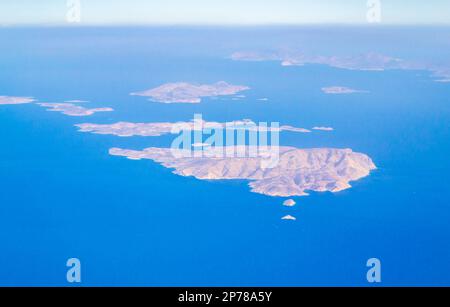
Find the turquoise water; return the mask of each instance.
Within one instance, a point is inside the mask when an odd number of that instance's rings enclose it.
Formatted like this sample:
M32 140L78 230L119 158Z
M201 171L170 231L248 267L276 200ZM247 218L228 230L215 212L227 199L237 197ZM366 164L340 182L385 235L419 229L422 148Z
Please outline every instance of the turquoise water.
M412 29L336 29L312 28L240 29L120 28L42 29L0 29L0 40L9 46L0 50L0 95L33 96L45 103L84 98L88 107L112 107L117 111L84 118L68 117L34 105L0 106L0 285L66 285L66 259L74 257L81 259L83 285L242 286L366 285L366 260L375 257L382 261L382 285L448 285L450 273L450 208L448 175L450 171L450 84L434 82L427 71L348 71L317 65L282 67L276 62L237 62L226 59L232 52L242 50L267 50L274 46L307 47L311 52L340 54L370 51L384 52L390 55L438 60L445 59L447 29ZM171 136L122 138L81 133L72 125L83 122L110 123L118 121L182 121L191 119L195 113L201 113L206 121L223 121L250 118L256 121L274 121L299 127L332 126L335 132L306 134L282 133L281 143L288 146L349 148L369 155L379 168L369 177L354 183L352 189L337 194L323 193L295 199L298 205L292 209L281 206L283 199L250 193L245 181L208 182L173 175L170 170L150 161L132 161L108 155L108 148L115 147L139 149L152 146L170 146ZM159 104L127 94L169 82L181 81L209 83L220 81L251 86L244 101L206 100L199 105ZM371 91L367 94L335 96L322 94L320 87L339 85ZM287 213L298 217L294 224L279 219ZM351 32L353 39L336 36ZM269 102L256 101L268 96Z

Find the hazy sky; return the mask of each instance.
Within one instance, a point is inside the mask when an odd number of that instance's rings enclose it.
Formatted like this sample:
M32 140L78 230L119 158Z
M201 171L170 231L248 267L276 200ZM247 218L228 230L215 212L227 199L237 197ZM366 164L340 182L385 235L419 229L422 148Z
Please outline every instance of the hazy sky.
M45 24L65 24L69 1L81 1L81 24L234 24L293 24L316 23L366 23L367 5L367 0L68 0L0 0L0 25ZM443 23L450 24L450 0L380 0L382 11L382 23L389 24L428 24Z

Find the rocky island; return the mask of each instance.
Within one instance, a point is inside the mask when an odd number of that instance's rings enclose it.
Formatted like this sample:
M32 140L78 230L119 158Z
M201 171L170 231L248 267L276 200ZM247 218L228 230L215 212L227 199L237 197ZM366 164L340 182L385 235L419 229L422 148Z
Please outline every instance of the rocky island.
M223 81L221 81L214 84L208 84L200 85L184 82L170 83L164 84L156 88L151 89L139 92L135 92L129 95L138 96L150 97L150 100L162 103L200 103L203 97L213 97L234 95L242 91L250 89L246 86L231 85Z
M201 180L235 180L239 179L249 180L252 192L273 196L287 197L294 196L307 196L307 191L326 192L338 192L350 188L350 182L366 177L377 167L367 155L354 152L350 149L317 148L311 149L300 149L292 147L279 147L279 160L275 166L269 169L261 167L264 157L217 157L205 155L201 157L188 157L174 156L170 148L148 148L141 151L113 148L108 152L112 155L126 157L133 160L148 159L161 164L166 167L175 169L174 173L183 176L192 176ZM217 148L209 149L204 150L218 150ZM224 146L223 151L228 149Z
M191 131L201 131L209 129L214 130L225 130L229 129L255 131L268 131L279 132L286 131L298 133L311 133L309 129L295 127L287 125L283 125L276 128L272 127L261 128L256 122L249 119L231 121L226 123L207 121L195 118L188 122L165 122L143 123L119 122L112 124L97 124L89 123L77 124L76 127L78 127L80 132L90 132L96 134L109 135L113 135L121 137L142 136L160 136L173 133L178 133L182 130Z

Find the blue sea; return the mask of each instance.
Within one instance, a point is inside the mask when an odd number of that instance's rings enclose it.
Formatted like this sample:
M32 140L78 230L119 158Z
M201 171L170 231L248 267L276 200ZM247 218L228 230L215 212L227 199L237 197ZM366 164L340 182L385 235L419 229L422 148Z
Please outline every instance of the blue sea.
M0 106L0 286L66 286L67 258L79 258L82 266L82 286L374 286L366 280L368 258L379 258L382 264L382 286L442 286L450 283L450 83L437 83L429 70L356 71L316 65L283 67L276 61L243 62L229 59L232 52L245 50L298 49L321 55L341 55L377 52L401 58L447 64L450 49L449 28L368 27L358 28L335 27L213 28L142 27L104 28L4 28L0 29L0 95L34 97L40 102L61 102L74 99L87 100L86 107L112 107L116 112L98 113L89 117L70 117L32 104ZM338 193L313 193L307 197L296 197L297 206L288 209L280 204L286 199L251 193L246 181L202 181L172 174L171 170L149 160L133 161L107 154L110 147L137 149L169 146L174 136L120 138L115 136L80 133L74 125L87 122L91 123L185 121L192 119L197 112L207 121L228 121L249 118L255 121L274 121L298 127L331 126L336 131L305 134L285 132L280 135L280 144L302 148L326 147L349 148L369 155L378 167L370 176L353 183L351 189ZM170 82L212 83L222 81L251 87L240 102L230 98L206 99L200 104L159 104L128 94ZM349 95L324 95L321 87L340 85L370 91ZM287 213L296 216L296 222L281 221ZM257 100L268 97L267 103Z

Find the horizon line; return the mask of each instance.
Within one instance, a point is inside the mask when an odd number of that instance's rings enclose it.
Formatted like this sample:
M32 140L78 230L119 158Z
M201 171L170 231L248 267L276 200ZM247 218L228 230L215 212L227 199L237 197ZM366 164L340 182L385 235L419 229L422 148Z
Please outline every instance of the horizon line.
M291 27L314 26L341 26L346 27L350 26L361 27L379 28L386 27L446 27L450 26L450 22L434 23L429 23L425 22L421 23L391 23L383 22L379 23L359 22L325 22L285 23L137 23L86 23L82 21L80 22L66 22L44 23L32 23L10 24L0 24L0 27L9 28L50 27L66 27L70 28L83 27L224 27L222 28L231 27Z

